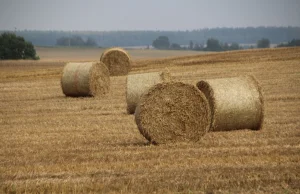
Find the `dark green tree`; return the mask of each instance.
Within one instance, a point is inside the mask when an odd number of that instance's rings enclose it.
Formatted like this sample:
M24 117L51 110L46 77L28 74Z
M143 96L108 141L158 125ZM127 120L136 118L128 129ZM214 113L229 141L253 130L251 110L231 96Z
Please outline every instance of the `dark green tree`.
M219 40L212 38L211 38L207 40L207 45L206 50L209 51L221 51L223 50L221 45L219 41Z
M266 38L263 38L257 41L257 48L269 48L270 46L270 40Z
M17 36L13 33L6 32L1 34L0 39L0 59L32 59L36 60L40 57L36 56L36 52L32 43L30 42L25 41L24 37L18 36Z
M157 49L169 49L170 45L170 44L169 40L167 36L159 36L158 38L153 41L152 46Z

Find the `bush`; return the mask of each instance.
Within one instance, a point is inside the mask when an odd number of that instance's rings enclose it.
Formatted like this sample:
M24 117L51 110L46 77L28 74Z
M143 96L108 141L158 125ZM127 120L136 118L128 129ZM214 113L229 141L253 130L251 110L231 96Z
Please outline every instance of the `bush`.
M257 41L257 48L269 48L270 47L270 43L269 39L264 38L262 39Z
M221 51L223 50L222 46L219 41L219 40L212 38L211 38L207 40L207 45L206 50L209 51Z
M20 36L16 36L14 33L10 33L6 32L1 34L0 39L0 58L1 60L12 59L31 59L38 60L39 58L40 57L36 56L36 52L32 43L30 42L25 41L25 39Z
M169 49L170 45L170 44L169 40L167 36L160 36L155 40L153 41L152 46L157 49Z

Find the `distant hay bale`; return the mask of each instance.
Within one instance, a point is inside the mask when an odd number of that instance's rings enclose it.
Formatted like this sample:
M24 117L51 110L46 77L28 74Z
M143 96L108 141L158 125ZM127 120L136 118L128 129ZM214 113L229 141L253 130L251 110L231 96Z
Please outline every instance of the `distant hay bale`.
M61 79L61 85L63 93L67 96L79 97L80 96L97 96L102 95L108 93L110 86L110 81L109 72L106 66L101 62L87 62L85 63L68 63L65 65Z
M129 72L131 68L131 61L130 57L126 51L124 49L120 48L112 48L107 50L101 55L100 60L102 62L106 65L109 70L111 76L127 75Z
M240 129L246 129L259 130L262 126L264 115L264 105L262 93L261 88L259 84L256 79L252 76L245 76L243 77L225 78L217 79L203 80L197 83L197 87L204 93L208 100L211 108L212 114L211 131L224 131Z
M167 71L163 71L161 72L156 72L137 74L132 74L127 76L127 86L126 93L127 109L127 113L130 114L134 114L137 105L139 101L141 95L154 85L158 83L167 82L171 80L171 76L169 72Z
M145 93L141 97L135 113L135 120L139 130L142 135L153 144L188 141L196 142L209 130L211 119L211 114L208 102L204 94L192 85L179 82L166 82L157 84L152 87Z

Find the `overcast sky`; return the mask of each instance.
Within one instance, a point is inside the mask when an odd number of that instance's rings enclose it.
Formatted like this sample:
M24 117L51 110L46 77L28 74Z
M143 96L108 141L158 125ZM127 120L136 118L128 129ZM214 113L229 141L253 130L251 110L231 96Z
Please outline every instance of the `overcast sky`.
M187 30L218 27L277 26L300 26L300 0L0 0L0 30L22 30L26 29L31 30L93 30L97 31L122 30Z

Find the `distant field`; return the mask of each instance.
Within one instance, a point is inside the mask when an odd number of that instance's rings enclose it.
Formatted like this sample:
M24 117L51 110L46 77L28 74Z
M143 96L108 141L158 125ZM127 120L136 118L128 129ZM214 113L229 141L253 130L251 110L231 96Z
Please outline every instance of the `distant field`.
M55 60L64 61L72 60L73 61L95 61L99 60L101 55L105 49L99 48L78 48L58 47L37 47L36 49L37 53L43 61ZM128 51L130 55L133 59L148 59L153 58L172 57L177 56L194 55L204 53L206 52L190 51L174 51L162 50L164 51L158 50L150 50L134 49L130 49L126 51Z
M249 74L255 75L263 88L265 103L265 122L261 131L242 130L223 132L209 132L197 143L181 143L165 145L148 145L144 137L139 132L134 121L134 116L126 114L126 76L112 77L110 94L100 98L72 98L64 96L59 85L63 61L99 60L101 50L38 48L38 54L42 57L42 61L0 61L0 193L288 193L300 193L300 48L288 48L253 50L195 55L196 53L178 51L178 56L171 58L152 58L175 55L175 51L129 51L135 60L132 70L133 73L156 71L168 68L175 80L193 84L201 79L238 76Z

